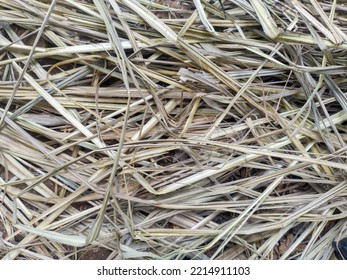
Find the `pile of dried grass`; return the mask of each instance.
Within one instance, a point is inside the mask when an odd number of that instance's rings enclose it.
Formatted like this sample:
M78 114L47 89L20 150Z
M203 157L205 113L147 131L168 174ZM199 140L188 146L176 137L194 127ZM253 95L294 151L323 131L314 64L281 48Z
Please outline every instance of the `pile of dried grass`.
M346 140L347 101L346 56L347 47L346 24L346 6L336 1L300 0L152 1L148 0L64 1L0 0L1 34L0 133L0 228L2 235L0 254L3 259L63 259L86 258L137 259L327 259L333 255L332 241L341 239L346 232Z

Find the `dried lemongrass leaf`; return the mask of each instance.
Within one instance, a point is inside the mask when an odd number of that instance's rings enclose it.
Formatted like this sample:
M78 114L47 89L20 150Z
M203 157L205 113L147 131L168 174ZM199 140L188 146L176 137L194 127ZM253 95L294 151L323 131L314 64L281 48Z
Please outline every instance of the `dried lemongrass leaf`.
M51 241L60 243L66 245L77 247L80 247L85 245L86 243L86 239L80 236L76 236L66 235L61 233L39 229L32 228L24 225L22 225L16 224L18 225L14 225L19 229L26 231L39 236L44 237Z
M256 13L265 33L268 36L272 39L276 39L280 32L275 22L270 14L268 10L262 1L256 0L250 0L251 3Z

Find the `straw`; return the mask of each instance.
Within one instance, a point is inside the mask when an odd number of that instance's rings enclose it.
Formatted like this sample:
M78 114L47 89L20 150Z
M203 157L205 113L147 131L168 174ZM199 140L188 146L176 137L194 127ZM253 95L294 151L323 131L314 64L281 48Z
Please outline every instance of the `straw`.
M267 0L210 1L128 0L75 1L0 0L1 33L0 40L0 259L89 259L91 254L97 259L286 259L334 259L333 242L346 237L347 198L346 183L347 100L345 7L338 1L287 1Z

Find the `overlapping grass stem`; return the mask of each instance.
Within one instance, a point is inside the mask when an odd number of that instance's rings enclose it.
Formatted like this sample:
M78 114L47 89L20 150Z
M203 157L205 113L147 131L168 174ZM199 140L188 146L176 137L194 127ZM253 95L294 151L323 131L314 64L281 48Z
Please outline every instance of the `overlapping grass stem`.
M347 236L347 167L346 163L347 119L347 24L345 1L295 0L280 1L274 0L211 0L84 0L45 1L41 0L0 0L0 255L4 259L83 259L87 258L132 259L334 259L332 244Z

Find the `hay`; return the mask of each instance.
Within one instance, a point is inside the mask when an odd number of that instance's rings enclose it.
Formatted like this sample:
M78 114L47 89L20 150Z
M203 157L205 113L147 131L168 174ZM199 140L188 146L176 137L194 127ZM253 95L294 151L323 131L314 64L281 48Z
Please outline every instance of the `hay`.
M345 6L334 1L278 1L274 0L192 1L111 0L105 1L18 1L0 0L1 33L0 38L0 167L0 233L0 256L4 259L70 259L97 258L120 259L328 259L333 257L333 242L346 237L347 195L346 169L347 109L346 53L347 49Z

